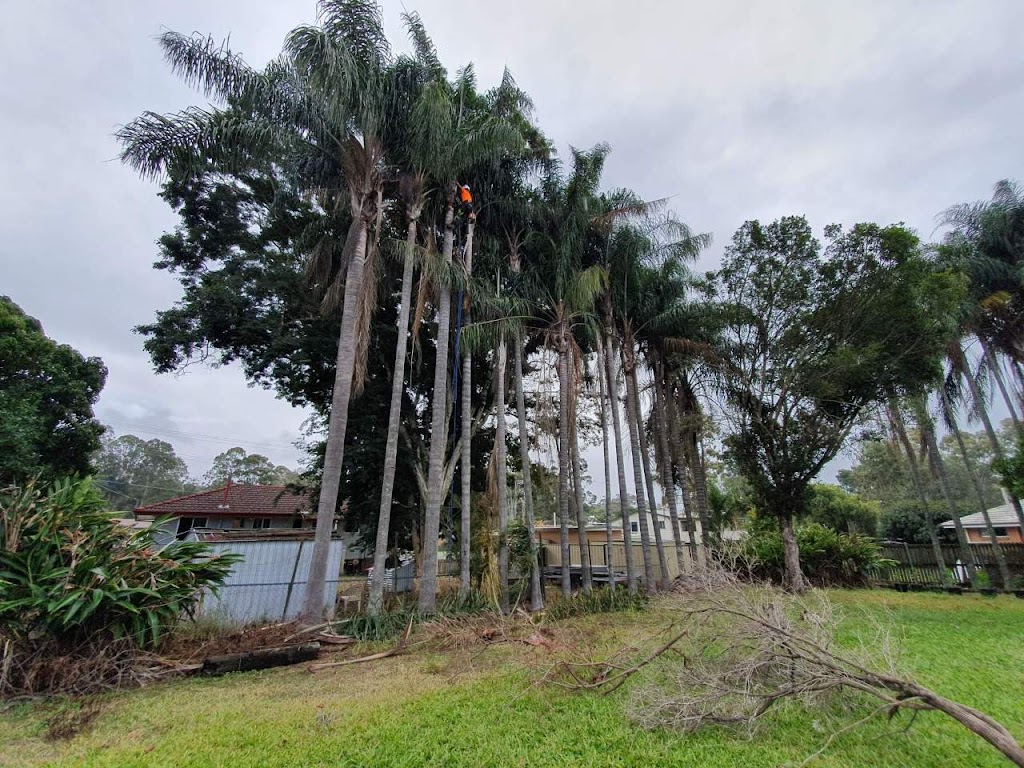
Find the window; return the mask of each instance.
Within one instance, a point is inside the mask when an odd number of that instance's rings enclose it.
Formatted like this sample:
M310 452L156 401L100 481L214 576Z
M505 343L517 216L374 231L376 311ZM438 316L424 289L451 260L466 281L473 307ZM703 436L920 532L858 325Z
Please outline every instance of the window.
M633 533L635 533L639 532L639 527L638 522L631 522L630 524L630 528Z
M995 527L994 530L996 537L1000 538L1004 538L1008 536L1008 532L1006 527Z
M207 518L185 517L181 517L179 520L177 530L177 538L183 538L192 528L203 528L207 526Z
M660 530L664 530L665 528L665 524L664 520L659 520L659 528Z
M254 518L252 524L253 529L267 529L271 527L271 518Z

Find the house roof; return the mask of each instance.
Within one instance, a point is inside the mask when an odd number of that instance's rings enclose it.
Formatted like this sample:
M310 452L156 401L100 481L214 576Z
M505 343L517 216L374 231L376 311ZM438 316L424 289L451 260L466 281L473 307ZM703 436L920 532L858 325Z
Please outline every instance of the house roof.
M993 527L1019 527L1019 521L1014 510L1011 505L1000 505L987 510ZM960 521L964 528L982 529L987 526L981 512L960 517ZM949 520L940 524L941 528L951 529L955 527L954 520Z
M241 517L292 516L311 513L311 506L308 496L291 492L284 486L262 485L246 485L229 483L225 486L202 492L166 500L134 509L136 517L143 515L182 517L203 517L220 516Z

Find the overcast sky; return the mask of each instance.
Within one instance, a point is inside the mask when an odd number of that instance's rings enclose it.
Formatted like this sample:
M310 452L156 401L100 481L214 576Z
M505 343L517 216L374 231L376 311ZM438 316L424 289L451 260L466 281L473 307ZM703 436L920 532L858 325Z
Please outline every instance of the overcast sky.
M450 71L472 60L483 88L496 83L506 64L535 101L540 124L562 149L608 141L613 149L605 177L606 187L628 186L647 199L666 197L693 228L713 233L716 243L701 265L709 269L737 227L746 219L805 213L818 232L827 222L905 222L929 239L938 212L956 202L986 198L998 178L1023 178L1020 130L1024 116L1024 58L1019 54L1024 5L1020 0L805 0L611 3L526 0L502 3L405 0L405 8L419 11ZM114 130L144 110L175 111L204 101L169 72L154 38L164 28L224 37L255 66L274 56L290 28L315 19L314 0L120 0L4 2L0 36L0 292L42 321L49 336L104 359L110 372L97 415L118 432L168 439L198 477L217 453L235 444L295 466L303 414L262 390L248 388L240 370L191 368L181 376L155 375L132 326L150 321L180 295L174 278L153 269L157 238L177 221L152 184L118 163ZM384 3L385 23L394 45L406 49L398 2Z

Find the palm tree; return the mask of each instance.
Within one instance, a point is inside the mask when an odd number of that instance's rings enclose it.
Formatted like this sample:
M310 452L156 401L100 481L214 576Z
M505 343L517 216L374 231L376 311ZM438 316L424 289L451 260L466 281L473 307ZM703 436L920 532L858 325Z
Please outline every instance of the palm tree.
M118 132L124 161L147 175L156 176L170 164L215 162L225 168L284 158L305 189L318 195L324 210L338 214L347 205L351 219L343 250L324 243L313 254L341 261L338 278L327 291L325 306L335 305L340 278L344 276L344 299L315 538L302 615L304 622L315 622L322 613L330 535L333 529L343 460L348 407L358 367L357 344L368 332L369 315L357 306L372 307L363 279L368 253L369 232L380 214L384 146L392 117L394 85L388 46L376 3L366 0L320 0L317 26L300 26L287 37L284 55L259 72L249 69L239 57L210 39L165 33L160 40L172 68L186 80L230 108L193 109L167 117L147 112ZM347 189L347 201L338 192Z
M429 113L431 103L424 99L424 86L432 80L445 77L445 72L417 14L404 14L403 18L415 47L416 57L406 65L407 75L400 80L408 89L410 123L399 145L406 156L401 162L408 170L399 178L399 195L405 207L407 227L398 321L398 327L382 482L382 488L367 611L372 615L379 613L383 604L385 569L395 474L397 466L397 452L405 376L411 297L418 223L426 203L427 169L432 148L440 139L428 133L432 124Z
M929 537L943 584L948 582L948 573L945 566L941 545L936 530L935 522L932 516L930 500L923 481L915 452L906 431L905 423L899 406L894 399L889 402L887 410L887 419L883 419L882 423L887 423L893 437L903 449L909 466L912 481L921 503L929 533ZM898 449L890 442L894 453L898 458ZM954 506L953 515L958 515Z
M945 389L939 388L942 411L946 424L953 433L978 502L980 512L984 521L987 533L993 545L1003 589L1009 588L1009 573L1004 553L996 535L988 512L984 491L978 478L973 463L967 450L956 417L953 405Z
M942 492L953 518L954 527L972 587L977 587L976 571L969 544L950 485L943 458L939 450L935 434L934 422L928 412L926 399L922 394L913 398L911 402L916 421L924 439L929 455L931 465L939 481Z
M517 124L493 108L494 103L478 95L472 68L467 66L451 86L438 82L430 91L437 104L434 110L441 140L434 155L432 176L449 184L444 223L442 263L451 264L455 240L454 211L457 180L464 179L467 171L480 164L495 163L506 154L517 155L523 152L524 141ZM438 288L438 330L434 378L434 396L432 406L430 454L428 473L428 497L425 511L419 608L424 613L432 613L436 610L438 537L440 526L440 478L446 447L448 344L451 308L450 288L443 280ZM465 242L463 249L463 266L468 270L472 263L475 214L467 216ZM463 522L468 512L468 499L464 498ZM513 82L507 72L502 84Z

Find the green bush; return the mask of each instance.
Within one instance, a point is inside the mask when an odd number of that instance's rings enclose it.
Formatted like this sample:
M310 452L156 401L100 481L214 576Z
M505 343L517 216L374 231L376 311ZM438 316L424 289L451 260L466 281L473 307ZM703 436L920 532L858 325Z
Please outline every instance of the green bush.
M802 571L812 583L823 586L866 586L870 570L887 562L882 556L880 547L874 539L858 534L842 534L815 522L798 527L796 534ZM784 566L784 555L781 535L777 529L760 528L753 531L738 548L737 567L755 578L779 582L783 582Z
M14 644L34 646L52 642L62 653L108 641L125 640L139 647L155 646L164 632L191 611L204 589L219 587L238 558L232 555L210 555L207 545L196 542L177 542L157 552L151 530L132 530L117 523L110 513L104 511L105 501L89 480L61 480L44 489L36 481L0 492L0 636Z

